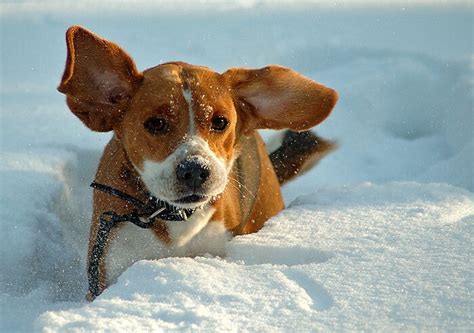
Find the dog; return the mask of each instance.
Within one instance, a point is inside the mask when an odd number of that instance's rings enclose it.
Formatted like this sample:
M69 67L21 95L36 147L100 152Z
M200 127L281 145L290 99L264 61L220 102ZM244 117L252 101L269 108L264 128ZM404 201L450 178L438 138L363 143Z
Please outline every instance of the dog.
M94 191L89 246L89 300L94 299L128 267L140 259L156 259L172 256L193 256L207 253L219 256L225 255L225 243L233 236L257 232L266 221L284 208L280 186L333 149L334 143L317 137L307 130L327 119L338 99L336 91L303 76L288 68L273 65L258 69L232 68L221 74L206 67L192 65L182 62L167 62L140 72L130 56L116 44L78 26L71 26L66 33L67 55L65 70L58 90L65 95L70 110L91 130L101 132L113 131L113 136L104 151L97 170L95 182L109 187L110 191ZM281 147L270 155L257 129L287 129ZM148 202L151 198L164 204L169 214L149 215L145 218L134 208L133 201ZM132 220L136 223L121 223L107 228L103 212L122 217L120 221ZM128 196L129 200L110 194L119 192Z

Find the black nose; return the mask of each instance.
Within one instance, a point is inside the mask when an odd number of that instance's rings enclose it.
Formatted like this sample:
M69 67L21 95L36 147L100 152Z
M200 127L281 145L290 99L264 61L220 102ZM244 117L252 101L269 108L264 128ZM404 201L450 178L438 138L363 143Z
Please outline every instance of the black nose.
M187 160L182 162L177 166L176 171L177 178L190 189L195 190L201 186L210 176L210 172L208 167L202 163L196 160Z

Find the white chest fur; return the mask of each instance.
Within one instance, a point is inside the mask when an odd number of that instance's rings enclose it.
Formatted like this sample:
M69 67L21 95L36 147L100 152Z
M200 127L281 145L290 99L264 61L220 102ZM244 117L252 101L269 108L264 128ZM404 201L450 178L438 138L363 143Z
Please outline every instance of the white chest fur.
M208 253L212 255L225 256L225 243L231 238L230 234L220 221L212 221L210 220L214 212L214 208L209 208L198 211L188 220L184 222L174 221L166 221L171 242L167 245L160 241L150 229L143 229L138 227L131 223L127 223L115 231L111 235L110 240L106 254L106 264L107 284L113 283L122 272L136 262L143 259L158 259L166 257L179 256L194 256Z

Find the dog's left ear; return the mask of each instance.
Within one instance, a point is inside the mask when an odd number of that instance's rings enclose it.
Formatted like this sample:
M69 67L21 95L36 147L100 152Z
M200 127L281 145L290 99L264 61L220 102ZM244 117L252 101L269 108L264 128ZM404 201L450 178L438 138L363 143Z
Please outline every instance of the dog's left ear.
M72 112L88 127L95 131L104 132L112 130L122 114L128 107L130 100L143 78L143 74L139 72L130 56L116 44L101 38L93 33L79 26L71 26L66 33L67 53L66 67L58 90L67 95L67 103Z
M260 69L250 69L236 68L226 71L223 75L232 88L239 109L244 120L243 131L248 133L255 129L279 129L288 128L298 131L306 130L322 122L329 115L336 103L338 98L336 91L313 81L288 68L277 66L268 66Z

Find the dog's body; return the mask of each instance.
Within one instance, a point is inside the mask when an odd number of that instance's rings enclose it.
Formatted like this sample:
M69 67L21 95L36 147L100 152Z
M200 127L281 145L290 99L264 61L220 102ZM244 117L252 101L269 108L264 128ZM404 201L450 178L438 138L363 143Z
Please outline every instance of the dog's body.
M255 232L261 228L266 220L283 209L284 205L280 191L280 184L297 172L308 161L329 152L331 145L317 147L310 152L290 156L282 150L270 160L264 144L256 130L261 128L306 130L321 122L329 115L337 100L335 92L286 68L271 66L256 70L236 68L220 74L207 68L178 62L163 64L140 73L129 56L115 44L102 39L80 27L71 27L67 33L68 58L62 81L58 89L66 94L69 107L90 129L97 131L114 131L114 136L106 147L97 172L96 181L146 201L147 192L175 207L193 209L194 213L188 220L183 222L160 220L150 229L141 229L132 224L122 224L112 230L100 266L100 290L112 283L120 273L137 260L210 253L216 255L224 255L224 243L232 236ZM106 193L94 191L94 206L89 245L89 257L96 242L100 215L107 210L126 215L133 209L131 205Z
M229 182L224 193L214 200L212 205L205 205L186 222L166 221L156 224L153 229L141 229L132 224L124 224L115 230L107 251L104 269L107 273L107 281L102 281L108 286L122 271L138 260L160 258L172 256L192 256L200 254L224 255L224 244L231 236L254 232L260 229L266 220L280 211L283 207L283 202L279 188L279 184L263 143L256 132L253 139L245 139L243 150L250 151L244 156L240 156L239 160L246 160L245 170L238 170L236 161L229 175ZM97 182L106 184L139 198L145 199L140 183L134 173L134 169L130 166L120 142L117 138L113 138L105 149L96 177ZM94 208L90 244L94 243L97 232L99 217L104 211L111 210L121 214L129 213L132 209L121 200L99 191L94 192ZM246 172L248 181L241 179L241 173ZM249 199L246 205L245 199Z

